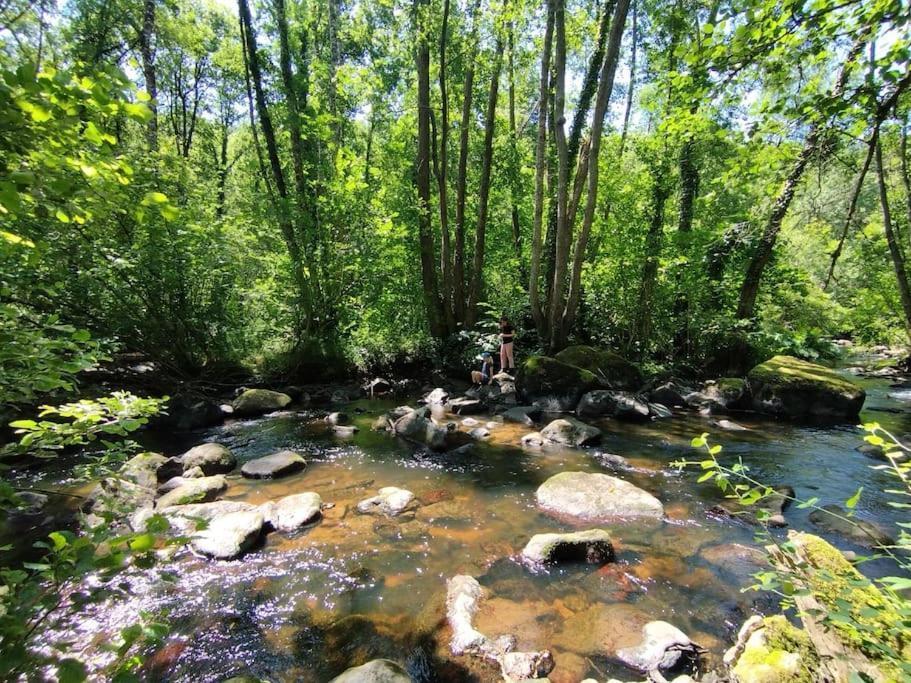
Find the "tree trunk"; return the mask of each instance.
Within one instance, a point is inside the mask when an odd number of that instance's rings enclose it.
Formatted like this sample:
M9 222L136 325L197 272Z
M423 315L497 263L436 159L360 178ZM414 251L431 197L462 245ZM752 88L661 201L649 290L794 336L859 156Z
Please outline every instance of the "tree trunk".
M434 253L434 244L431 230L430 185L431 142L430 137L430 87L429 83L430 63L430 53L425 31L425 27L421 25L421 15L429 5L429 0L414 0L414 20L415 24L418 107L418 132L415 180L418 197L418 231L423 291L426 311L431 333L434 337L440 338L444 336L442 302L440 298Z
M446 327L449 334L455 331L455 312L453 306L452 260L448 214L448 157L449 117L446 50L448 38L448 26L450 11L450 0L444 0L442 27L439 48L439 83L441 103L440 124L440 133L439 170L437 174L440 221L441 246L440 261L442 280L442 302Z
M905 115L904 121L902 122L899 153L901 157L900 161L901 177L905 192L907 218L907 222L909 227L909 237L911 237L911 170L909 170L908 151L908 137L909 119L911 119L911 109Z
M824 122L817 122L812 125L805 139L803 148L796 160L774 204L762 236L747 269L741 289L737 311L737 319L752 319L755 309L755 305L763 273L771 258L782 223L802 177L804 171L826 135L827 127ZM863 40L858 39L847 55L836 80L832 93L833 97L837 98L841 96L845 88L851 68L863 46Z
M499 79L502 62L502 42L498 40L496 46L496 53L487 106L481 177L479 191L479 205L473 259L473 264L466 323L470 327L474 325L477 319L477 306L481 298L485 245L493 151L493 139L495 130L496 112L499 88Z
M664 163L660 162L653 175L652 201L649 230L646 238L645 259L640 286L635 327L633 334L633 341L638 342L638 354L640 358L646 352L651 326L651 310L660 259L664 219L665 205L670 193L670 186L668 182L668 173Z
M881 143L878 139L875 146L879 192L883 218L883 223L892 262L896 277L903 312L906 331L911 341L911 287L909 283L903 253L896 237L891 218L891 213L889 205L882 154Z
M612 91L630 0L618 0L610 26L610 36L599 79L598 91L589 144L588 159L588 182L586 203L582 226L576 243L571 274L569 294L562 315L562 320L558 331L551 333L555 348L564 346L575 319L581 297L581 273L585 258L597 200L599 176L599 158L604 119Z
M625 107L622 128L619 150L619 155L621 159L624 153L632 107L636 74L636 66L638 35L638 2L633 2L631 53L629 84L627 90Z
M147 126L147 143L150 151L156 152L159 146L158 137L158 97L155 58L155 49L153 45L156 30L155 17L156 11L155 0L143 0L143 7L142 24L138 39L144 80L147 92L151 98L148 104L151 114Z
M473 86L477 45L477 25L480 0L476 0L472 16L472 28L469 40L470 45L463 86L463 98L461 115L458 172L456 191L456 211L455 244L452 272L453 290L452 298L456 319L465 320L467 294L465 284L465 211L467 187L467 165L469 149L469 135L472 117Z
M831 255L831 261L823 287L823 291L827 291L833 278L836 265L842 251L853 222L860 194L868 171L875 153L875 149L878 143L879 127L878 122L874 128L867 146L867 151L864 161L856 178L844 223L838 244Z
M692 228L695 201L698 195L700 178L698 167L695 162L696 143L692 138L688 138L681 147L679 158L680 197L679 201L678 232L681 252L688 257L690 253L690 235ZM686 357L689 346L689 302L682 275L678 270L674 308L674 316L676 328L673 343L674 354L678 357Z
M511 19L508 25L508 85L510 141L511 148L510 177L511 224L512 228L513 246L519 267L521 280L524 282L527 278L527 271L524 267L522 256L520 216L516 198L519 193L518 141L515 106L515 65L514 61L515 43L515 25Z
M538 108L538 123L535 160L535 188L532 242L529 287L531 313L542 339L546 337L546 316L540 304L540 271L542 256L542 231L546 164L547 160L548 106L550 87L550 64L552 48L554 20L553 1L547 3L547 17L541 63Z

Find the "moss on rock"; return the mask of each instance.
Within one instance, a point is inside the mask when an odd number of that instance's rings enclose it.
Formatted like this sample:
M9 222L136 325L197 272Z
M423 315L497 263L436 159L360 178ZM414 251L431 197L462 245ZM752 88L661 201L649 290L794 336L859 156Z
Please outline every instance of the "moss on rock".
M793 683L814 683L819 660L818 655L808 635L788 622L785 617L778 615L763 619L762 624L749 638L742 653L733 669L734 679L740 683L778 683L783 680Z
M241 416L254 416L282 409L292 402L291 397L282 393L264 389L248 389L238 396L233 405L235 414Z
M530 401L542 400L552 402L555 410L573 410L581 396L596 385L596 376L588 370L547 356L531 356L519 368L516 385L520 394Z
M836 418L853 418L857 416L865 399L865 392L862 387L831 369L792 357L777 356L754 367L748 375L749 385L753 395L753 407L758 411L791 418L823 417Z
M614 389L631 390L638 390L643 382L642 375L638 367L614 352L585 345L575 345L567 348L555 355L556 360L582 368L594 374L600 383Z

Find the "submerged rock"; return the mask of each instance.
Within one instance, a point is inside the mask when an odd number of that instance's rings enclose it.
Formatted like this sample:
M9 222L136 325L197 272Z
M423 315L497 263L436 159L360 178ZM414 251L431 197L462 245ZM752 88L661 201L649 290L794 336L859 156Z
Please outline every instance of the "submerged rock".
M642 639L638 645L618 650L616 655L625 665L642 672L663 671L675 668L684 658L694 662L698 657L698 648L685 633L676 627L664 621L652 621L644 626L641 633Z
M576 410L577 414L581 417L593 417L608 416L623 420L636 421L644 421L649 419L651 412L647 403L635 395L629 392L609 390L597 390L586 393L582 396Z
M404 415L396 421L393 428L396 434L411 441L427 446L433 450L440 451L446 450L448 445L447 430L436 424L426 416L426 409L418 411L413 411Z
M482 412L484 408L484 404L479 400L465 397L462 397L449 402L448 406L451 412L458 415L465 415L476 414Z
M559 418L551 422L541 431L541 435L546 441L571 446L581 446L596 443L601 437L601 430L573 418Z
M756 410L778 416L798 419L803 418L831 418L852 419L857 417L865 399L865 391L861 386L830 369L819 365L788 356L777 356L753 368L748 375L749 385L753 395L752 404Z
M240 416L256 416L282 409L289 405L292 401L291 397L286 394L264 389L248 389L239 395L233 403L234 414Z
M555 664L552 654L547 650L539 652L507 652L501 656L501 673L506 681L537 680L544 679L553 669Z
M663 517L664 511L661 502L649 493L621 479L604 474L581 472L562 472L550 478L537 489L536 496L538 504L542 509L553 514L583 520L602 520L614 518Z
M601 528L571 533L551 533L534 535L522 551L522 556L525 560L534 564L542 564L568 562L582 562L592 564L604 564L613 560L614 552L609 533Z
M401 513L411 504L414 499L414 494L410 491L395 487L384 487L379 490L377 495L359 502L357 508L361 513L372 514L383 514L389 516L395 516Z
M545 444L545 440L540 432L531 432L523 436L521 440L522 446L528 448L540 448Z
M485 440L491 437L490 431L485 427L477 427L469 431L469 435L474 439L479 440Z
M336 425L346 425L351 421L347 413L341 412L332 412L327 415L324 419L327 424L335 426Z
M354 425L335 425L330 428L332 432L335 436L342 437L351 437L359 431L358 427Z
M389 659L376 659L359 666L350 668L338 676L332 679L329 683L411 683L411 679L403 667Z
M594 374L597 379L599 385L614 389L633 391L637 390L641 387L643 379L639 368L614 352L583 345L571 346L556 354L555 358L562 362L585 369Z
M825 531L839 534L861 545L872 547L880 545L892 545L895 541L888 533L878 526L870 522L858 518L846 519L848 512L836 505L826 505L820 510L814 510L809 516L810 521L819 528Z
M760 499L754 505L742 505L735 499L730 499L712 507L709 512L718 515L736 517L752 524L760 525L764 524L773 527L783 527L788 525L784 517L784 511L791 503L795 496L795 490L789 486L780 486L774 488L768 495Z
M262 513L256 510L232 512L215 517L210 523L208 527L194 535L191 541L191 545L196 551L213 558L227 560L236 558L248 551L260 538L263 530L264 520Z
M516 382L518 394L528 400L558 411L567 411L574 410L582 395L596 385L596 375L588 370L547 356L532 356L521 365Z
M241 472L244 477L254 479L278 478L301 471L306 465L305 459L298 453L288 450L284 450L273 454L248 461L241 467Z
M230 450L222 444L214 443L204 443L193 448L178 457L185 471L197 467L201 469L206 476L230 472L236 467L236 459Z
M502 413L502 417L505 422L509 422L521 424L528 426L533 426L541 414L540 408L533 406L515 406Z
M156 503L156 508L164 508L175 505L184 505L192 503L202 503L212 501L227 489L227 482L222 474L194 479L187 479L178 487L164 494Z
M271 501L260 506L260 510L267 524L277 531L290 532L298 529L319 519L321 512L322 500L319 494L312 492L288 495L277 501Z
M473 649L480 648L487 640L485 636L474 628L473 619L478 609L483 592L481 586L475 578L465 575L457 575L447 581L447 618L452 631L450 647L453 654L460 655Z

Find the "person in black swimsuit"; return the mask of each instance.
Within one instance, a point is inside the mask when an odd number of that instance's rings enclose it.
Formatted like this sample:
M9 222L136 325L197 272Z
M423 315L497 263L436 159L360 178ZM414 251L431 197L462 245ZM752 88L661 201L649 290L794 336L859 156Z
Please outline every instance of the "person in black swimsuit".
M500 356L501 370L510 373L515 373L514 346L514 341L515 331L513 326L506 316L500 318L500 338L501 342L500 351Z

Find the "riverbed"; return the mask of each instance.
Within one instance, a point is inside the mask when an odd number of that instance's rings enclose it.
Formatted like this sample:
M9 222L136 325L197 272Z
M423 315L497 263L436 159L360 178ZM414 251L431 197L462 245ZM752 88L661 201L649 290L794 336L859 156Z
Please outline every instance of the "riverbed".
M632 643L643 623L660 618L677 626L707 650L707 667L717 665L746 616L775 608L773 596L743 589L760 566L755 526L707 512L722 499L713 483L696 484L699 471L677 471L672 462L696 456L689 440L705 431L723 447L722 460L741 459L760 482L794 487L798 498L818 497L821 504L840 504L864 486L856 514L894 532L899 513L887 504L888 475L870 468L879 463L857 451L864 434L854 425L800 426L744 414L725 416L748 429L728 432L695 412L675 411L674 417L641 424L592 419L605 435L599 447L523 449L519 440L533 428L503 423L494 415L473 415L492 435L465 455L432 454L371 427L377 416L401 402L361 400L342 406L360 429L353 437L335 437L322 420L326 409L291 410L256 419L230 421L217 428L189 434L149 435L147 446L172 456L206 440L223 443L243 462L284 449L300 452L309 463L302 472L279 480L246 480L235 469L223 499L259 503L313 490L329 505L320 522L294 534L271 532L256 550L233 562L210 561L185 552L151 570L126 572L131 599L88 607L72 633L47 632L46 639L65 635L79 643L84 657L99 667L110 656L99 646L144 611L168 621L172 635L148 657L142 678L163 681L220 681L243 673L269 680L324 683L349 667L383 656L431 673L426 681L500 681L497 666L449 652L445 611L446 579L456 574L474 575L489 592L475 625L487 635L514 634L522 650L551 649L557 665L549 678L556 683L576 683L587 677L641 679L610 656L616 649ZM532 534L573 529L536 510L534 490L550 476L568 470L610 473L657 495L666 508L664 521L599 525L611 532L618 559L602 567L583 565L533 571L517 559ZM899 435L911 431L911 393L891 388L886 379L865 379L867 398L862 420L876 420ZM419 504L413 513L391 519L357 513L356 504L386 485L412 490ZM790 528L816 531L805 510L792 506L784 514ZM840 548L862 554L867 551L836 535L820 534ZM67 486L65 478L45 473L43 486ZM875 576L891 569L882 562L862 565ZM443 416L460 424L464 417Z

